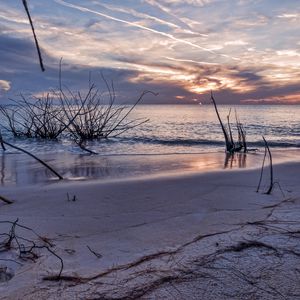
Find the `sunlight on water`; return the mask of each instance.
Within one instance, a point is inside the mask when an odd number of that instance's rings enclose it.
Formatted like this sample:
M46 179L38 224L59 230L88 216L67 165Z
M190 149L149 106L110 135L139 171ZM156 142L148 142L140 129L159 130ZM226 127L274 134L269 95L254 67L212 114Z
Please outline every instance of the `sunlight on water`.
M197 105L139 105L132 113L131 118L149 118L150 121L132 130L117 138L112 138L108 140L88 142L88 146L100 154L104 155L137 154L158 154L181 153L197 153L206 152L223 151L224 147L223 136L212 105L201 106ZM237 106L232 108L237 110L238 115L246 130L248 143L250 148L257 148L264 147L261 136L264 135L269 142L271 147L276 148L296 148L300 147L300 106L289 106ZM3 130L4 137L15 144L35 153L52 152L62 152L66 151L70 152L81 153L81 150L69 140L64 138L57 142L22 139L14 139ZM219 106L221 116L225 122L230 106ZM234 116L232 120L234 130Z

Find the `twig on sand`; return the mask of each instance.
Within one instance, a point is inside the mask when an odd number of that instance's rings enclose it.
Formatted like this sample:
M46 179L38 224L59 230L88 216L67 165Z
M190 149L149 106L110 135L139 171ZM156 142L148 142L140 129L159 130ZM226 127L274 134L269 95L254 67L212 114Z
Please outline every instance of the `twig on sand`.
M0 195L0 200L6 203L7 204L12 204L13 202L13 201L8 199L5 197Z
M22 225L18 223L18 218L14 221L0 221L0 224L7 224L11 225L9 231L5 233L1 233L0 236L5 238L0 239L0 252L8 251L13 250L17 252L18 258L24 261L29 260L34 261L39 258L39 256L36 250L45 249L60 260L60 268L58 274L54 276L59 279L61 276L64 267L64 263L62 258L55 252L51 248L54 246L47 239L39 235L32 229L26 226ZM23 237L18 234L17 229L21 229L33 233L41 242L31 239Z
M267 153L268 153L269 158L270 170L270 184L268 190L264 193L267 194L271 194L272 191L274 186L273 171L272 154L269 147L268 143L264 137L263 135L262 137L265 144L265 149L264 156L261 169L259 181L256 192L259 192L262 180L265 163L265 161ZM282 193L284 193L283 192L279 184L278 182L278 184L280 189Z
M102 255L101 254L96 252L93 250L87 245L88 250L92 253L98 258L102 258Z
M266 148L269 156L270 166L270 184L268 189L266 193L267 194L271 194L272 191L274 186L273 175L273 171L272 156L268 143L264 137L263 138L265 145Z
M264 156L261 169L260 176L256 192L259 192L262 180L264 168L267 151L267 149L265 146Z

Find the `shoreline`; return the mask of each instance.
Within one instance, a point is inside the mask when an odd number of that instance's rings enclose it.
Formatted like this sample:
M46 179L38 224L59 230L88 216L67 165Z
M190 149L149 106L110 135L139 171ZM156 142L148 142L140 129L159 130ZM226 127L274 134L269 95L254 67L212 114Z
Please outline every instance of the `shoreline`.
M114 295L122 296L152 282L156 278L165 278L163 269L167 274L178 271L179 266L169 265L171 258L180 261L200 258L235 243L240 243L251 238L251 230L247 229L250 224L267 220L277 207L282 208L285 214L290 215L292 220L299 220L300 211L299 207L300 193L299 179L300 163L277 164L274 170L276 178L285 194L284 198L278 187L270 196L255 192L258 178L257 170L248 170L194 174L148 179L139 179L115 182L102 182L97 180L74 182L63 182L22 187L7 187L3 189L4 195L16 202L10 205L1 204L1 220L15 221L18 217L19 223L32 229L55 245L53 249L64 261L63 276L71 276L75 282L62 281L58 283L41 280L45 276L53 276L59 271L59 262L56 257L44 251L39 252L41 256L35 263L24 261L22 267L10 262L9 267L13 275L11 280L0 283L2 299L32 299L56 299L53 295L58 295L59 299L87 299L96 293L112 300ZM151 273L148 269L156 268L160 270L157 274L137 280L134 274L143 270ZM76 283L76 278L94 278L86 283ZM16 259L13 252L4 253L5 258ZM97 258L86 246L102 256ZM28 238L26 231L21 231L19 235ZM70 197L76 196L74 201L67 198L68 193ZM185 268L194 268L187 262ZM108 271L107 276L97 276ZM124 285L124 280L130 283ZM291 199L295 202L285 201Z
M38 155L38 157L45 161L63 176L68 181L80 181L99 180L107 182L116 182L122 180L140 178L147 179L181 175L198 174L221 171L238 170L257 169L261 167L263 156L263 152L237 153L233 155L226 155L226 153L220 151L218 152L209 152L196 154L192 153L186 154L144 154L140 155L136 154L128 155L95 155L68 153L63 153L51 154L47 153ZM40 164L32 158L22 153L15 153L13 154L5 154L0 157L1 170L0 179L0 186L18 186L33 185L37 183L50 184L56 181L52 174ZM273 165L288 162L296 162L300 160L297 150L279 151L273 150Z

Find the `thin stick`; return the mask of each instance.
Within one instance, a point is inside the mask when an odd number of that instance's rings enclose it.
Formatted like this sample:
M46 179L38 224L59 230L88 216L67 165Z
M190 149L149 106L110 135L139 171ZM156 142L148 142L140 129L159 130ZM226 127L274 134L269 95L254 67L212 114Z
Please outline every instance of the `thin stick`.
M228 134L224 126L220 116L218 110L212 91L211 92L211 99L213 103L217 116L218 119L223 132L224 137L226 146L226 151L228 152L232 152L234 151L233 146L230 142L229 139Z
M42 72L46 71L45 70L43 63L42 57L40 49L34 27L31 17L28 7L27 0L22 0L23 5L27 14L29 22L31 27L35 42L36 48L38 53L39 61Z
M269 188L265 194L271 194L272 191L274 186L273 175L273 171L272 156L268 143L264 137L262 137L265 143L265 146L267 150L269 155L270 165L270 184Z
M231 107L227 116L228 129L229 131L231 144L234 145L232 132L230 122L231 109Z
M259 191L260 188L263 175L265 161L267 152L267 148L265 147L264 157L263 159L262 166L260 174L260 177L256 192L260 192Z
M3 142L2 135L2 134L0 130L0 143L3 151L7 151L6 150L5 146Z
M88 250L92 253L98 258L102 258L102 255L101 254L96 252L93 250L87 245Z
M8 204L12 204L14 202L0 195L0 200L1 200L6 203Z

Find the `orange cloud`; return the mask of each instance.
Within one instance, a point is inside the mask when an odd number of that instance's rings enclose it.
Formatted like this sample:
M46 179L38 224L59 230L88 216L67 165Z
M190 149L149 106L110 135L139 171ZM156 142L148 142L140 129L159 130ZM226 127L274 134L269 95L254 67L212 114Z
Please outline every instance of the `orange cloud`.
M300 104L300 93L298 94L284 95L280 96L276 96L268 98L252 99L247 99L241 100L241 103L248 104Z

